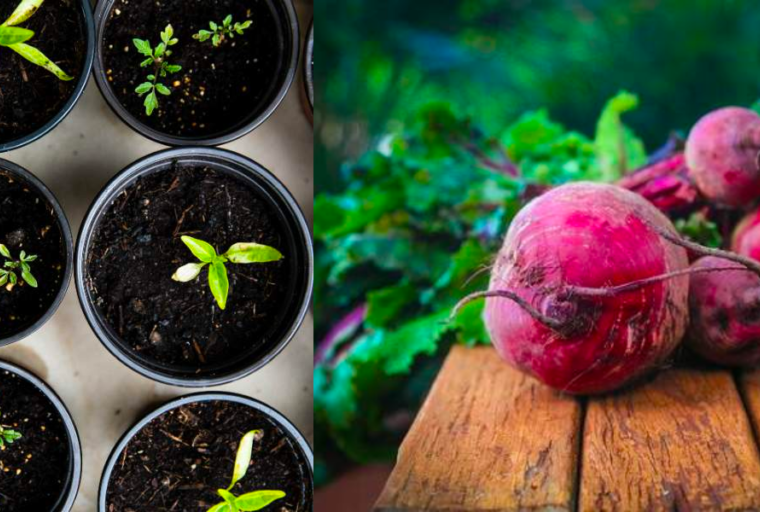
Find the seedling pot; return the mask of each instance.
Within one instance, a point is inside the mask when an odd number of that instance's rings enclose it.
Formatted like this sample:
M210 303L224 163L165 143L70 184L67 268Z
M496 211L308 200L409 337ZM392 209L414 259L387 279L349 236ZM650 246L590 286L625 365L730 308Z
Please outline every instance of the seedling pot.
M0 153L6 152L20 148L32 143L43 137L60 124L72 110L81 97L88 82L93 64L95 52L95 26L93 13L89 0L74 0L80 17L80 24L84 39L81 67L78 71L68 70L76 79L66 84L71 84L72 91L68 97L46 122L26 133L14 137L8 140L0 138ZM33 64L29 63L25 65L25 72L29 74L27 81L48 80L53 81L57 79L43 70L37 70ZM23 26L33 25L41 15L43 10L50 7L47 3ZM13 54L12 50L2 48L3 58L6 65ZM60 54L49 52L48 57L55 61L60 59ZM50 30L42 31L40 26L40 33L36 35L39 39L50 33ZM55 41L45 41L49 45L45 48L55 48ZM37 45L37 39L33 38L28 44ZM15 1L9 3L15 5L20 2Z
M314 77L313 73L314 65L314 28L313 23L310 26L305 44L303 78L303 86L302 99L305 112L308 118L313 124L314 108Z
M0 191L8 178L12 180L14 188L10 194L31 194L29 198L30 202L42 201L40 209L44 210L45 222L50 221L50 229L46 230L44 235L35 232L40 243L50 241L50 256L32 263L32 273L43 272L42 276L38 274L39 286L36 290L24 289L24 293L29 293L39 310L39 316L15 320L20 322L17 327L0 336L0 347L6 346L29 336L45 324L55 313L63 300L69 285L73 266L73 240L69 223L61 206L51 191L37 178L27 170L9 161L0 159ZM0 210L0 242L9 245L14 256L18 256L21 249L30 249L29 240L16 247L9 243L5 238L18 228L23 228L27 226L15 224L3 227ZM5 298L11 299L10 293L19 293L20 287L11 292L0 287L0 293L6 294ZM26 212L8 212L16 218L22 217ZM28 237L33 234L29 231L23 236ZM6 306L4 314L10 314ZM41 295L41 303L36 302ZM4 319L5 324L9 323L8 319Z
M226 408L240 413L248 411L255 419L245 425L244 429L264 428L264 442L271 435L270 443L279 437L280 450L286 451L289 461L298 460L297 468L301 475L301 482L290 482L291 490L294 486L301 497L298 510L311 510L313 489L313 452L304 437L288 419L272 407L249 397L228 393L200 393L183 397L169 402L141 419L123 435L112 451L103 471L99 488L98 512L107 512L112 510L109 506L109 492L116 492L116 486L111 486L114 475L120 480L125 479L124 468L132 463L127 448L142 436L141 449L150 438L150 429L161 429L168 422L173 422L172 436L185 435L190 437L195 434L193 428L207 420L209 413L201 417L204 407L213 412ZM254 451L251 471L266 471L261 454ZM193 480L193 475L183 474L183 481L190 485L206 486L207 482ZM214 428L214 436L222 437L230 434L223 426ZM219 470L226 475L231 469L228 462L219 460ZM177 455L164 450L159 456L169 460ZM197 440L198 445L207 440L213 445L213 440L205 438L201 431ZM143 450L141 456L150 463L151 454ZM203 499L213 501L213 486L211 495L203 494ZM190 423L190 428L179 430L184 422ZM280 510L276 503L266 509ZM187 448L179 443L174 446L179 450ZM202 457L192 452L193 457ZM234 437L239 436L240 432L235 432Z
M41 393L51 404L56 413L60 416L62 427L58 426L67 435L68 464L57 473L62 475L63 488L57 500L50 510L52 512L66 512L71 511L78 493L82 472L82 455L80 439L72 417L59 397L45 382L29 371L0 359L0 372L7 372L28 383ZM26 440L30 443L32 435L26 437L10 445L6 445L6 457L10 450L25 450L30 448L22 443ZM42 418L28 417L29 421L19 426L27 432L34 427L39 428L37 421L43 422ZM29 489L30 493L39 493L41 489ZM47 459L41 458L41 462L50 463ZM29 466L24 465L22 470L29 470ZM31 458L30 463L34 463L35 459Z
M300 46L299 26L292 0L267 0L247 6L224 1L174 0L159 4L145 0L136 0L125 4L118 0L101 0L96 9L97 43L95 53L95 77L100 90L111 109L133 130L157 142L171 146L216 146L238 139L264 123L275 111L288 93L297 72ZM161 106L148 117L134 89L151 71L140 72L141 57L132 43L134 37L158 44L160 31L169 24L173 25L177 44L171 47L171 62L183 68L161 80L172 92L167 96L159 96ZM228 40L218 48L193 39L200 29L208 29L211 21L220 23L227 14L235 14L235 21L244 21L247 7L254 25L245 33ZM225 111L223 121L211 120L212 115ZM268 49L260 54L255 52L265 43ZM236 48L244 54L226 54ZM221 93L228 86L229 92Z
M233 152L211 148L179 148L153 154L129 166L108 183L92 204L82 225L76 250L75 279L81 306L91 327L104 346L125 365L148 378L171 385L201 387L220 385L245 377L268 363L282 351L298 330L307 312L313 285L313 247L307 224L296 202L282 183L259 164ZM192 256L179 239L182 229L192 230L192 223L198 230L215 223L258 222L265 218L277 233L277 245L285 255L280 267L255 267L255 272L273 272L262 279L258 273L248 280L234 277L235 273L252 267L230 269L231 282L230 303L223 312L207 292L203 274L192 283L176 283L169 279L174 267L192 261ZM162 260L146 285L139 284L126 295L114 296L132 285L132 276L122 277L122 267L119 263L111 277L103 278L108 258L122 258L106 245L106 241L134 259L145 251L144 265L138 261L138 274L153 265L152 255L161 247L163 252L175 254L168 263ZM106 235L132 229L131 222L113 217L136 206L137 215L152 219L170 217L163 232L140 228L124 242L126 249ZM241 295L251 287L269 286L269 279L283 284L268 289L277 297L250 307ZM239 201L238 189L243 191L242 201L251 211L233 214L203 206L207 201ZM163 312L154 298L165 291L168 303L173 306L177 294L186 294L182 307ZM171 193L184 194L184 186L202 190L170 201ZM196 324L203 315L213 320ZM225 243L257 241L236 239ZM224 341L224 350L213 355ZM151 207L164 209L150 212Z

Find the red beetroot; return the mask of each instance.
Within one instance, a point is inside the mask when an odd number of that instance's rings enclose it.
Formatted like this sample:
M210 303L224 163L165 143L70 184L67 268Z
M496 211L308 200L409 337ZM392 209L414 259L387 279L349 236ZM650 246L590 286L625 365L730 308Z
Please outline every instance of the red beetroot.
M737 253L754 259L760 261L760 210L756 210L743 218L736 227L733 233L731 243L731 250Z
M713 201L734 207L743 206L760 197L760 168L758 164L758 154L760 150L760 116L752 110L738 107L727 107L711 112L700 119L690 132L685 149L687 165L698 187L704 196Z
M661 232L676 236L671 222L651 204L638 195L613 185L577 183L556 188L529 203L514 219L494 265L485 312L485 321L495 347L506 360L555 388L572 393L597 393L616 389L661 364L680 342L686 327L688 278L681 274L669 279L656 279L664 274L681 273L688 267L686 250L662 238ZM648 278L655 278L643 286L635 286Z
M746 270L742 265L719 258L710 256L699 259L692 267L696 269L730 267L737 268L737 271L701 273L691 274L689 300L691 319L687 341L688 345L697 353L708 360L720 364L732 366L754 366L760 364L760 278L756 273Z
M685 162L685 157L683 153L678 152L655 163L639 169L623 178L616 183L623 188L633 191L646 198L662 211L671 214L685 213L693 209L700 201L700 197L696 187L691 178Z

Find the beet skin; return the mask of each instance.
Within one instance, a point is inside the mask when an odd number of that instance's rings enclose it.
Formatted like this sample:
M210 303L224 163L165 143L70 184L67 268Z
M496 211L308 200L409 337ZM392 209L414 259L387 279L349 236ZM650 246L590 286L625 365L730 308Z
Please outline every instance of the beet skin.
M511 225L492 272L489 293L506 289L533 308L533 314L513 300L502 297L489 297L486 302L485 321L494 345L504 359L554 388L574 394L601 393L619 388L663 363L682 339L688 318L688 276L681 275L627 291L613 293L612 287L686 269L688 265L686 250L661 238L656 229L676 234L669 220L650 203L636 194L613 185L576 183L558 187L535 199L519 212ZM551 321L552 325L539 321L537 316Z
M760 151L760 116L752 110L738 107L726 107L711 112L700 119L691 131L688 137L685 150L687 166L699 189L705 197L714 202L734 207L745 206L760 197L760 167L757 162Z
M690 280L690 303L691 321L687 342L694 351L709 361L728 366L755 366L760 364L760 277L739 264L715 257L709 256L700 259L692 265L694 269L715 268L737 268L737 271L706 272L692 273Z

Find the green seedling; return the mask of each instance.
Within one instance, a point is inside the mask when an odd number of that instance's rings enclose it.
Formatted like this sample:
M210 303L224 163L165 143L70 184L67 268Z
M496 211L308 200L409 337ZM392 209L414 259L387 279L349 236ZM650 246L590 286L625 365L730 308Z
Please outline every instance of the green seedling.
M17 53L30 62L47 70L63 81L70 81L74 78L66 73L39 50L26 43L36 34L31 30L16 26L32 17L43 4L44 0L22 0L7 20L0 25L0 46L9 48Z
M219 255L214 247L207 242L187 236L181 238L184 243L200 262L187 264L179 268L172 277L173 280L184 283L197 279L204 267L209 266L208 275L209 287L220 308L225 310L229 293L229 281L225 264L229 262L237 264L268 263L281 260L283 256L278 250L272 247L255 243L238 243L233 245L223 254Z
M21 279L33 288L38 288L38 282L31 272L30 263L37 259L37 255L27 255L25 251L21 251L18 259L13 258L8 248L4 245L0 243L0 256L6 259L0 271L0 286L6 286L7 291L11 291L20 280L16 272L20 272Z
M231 491L238 482L245 477L251 461L254 442L260 440L264 433L260 430L253 430L244 435L239 444L233 471L233 475L230 486L226 489L220 489L216 492L224 501L213 506L206 512L250 512L262 510L273 502L286 497L286 492L275 490L263 490L251 492L240 496L235 496Z
M0 425L0 448L5 448L5 444L12 444L19 439L22 438L22 434L19 432L11 429L5 425Z
M146 113L149 117L159 105L158 95L171 96L171 90L159 80L182 70L182 66L170 64L168 59L172 54L170 47L175 45L180 41L174 37L173 27L170 23L160 35L161 41L154 49L149 41L136 38L132 40L139 53L146 58L140 64L143 69L153 65L153 72L147 76L147 81L139 85L134 91L141 97L146 94L144 104Z
M234 38L236 34L243 35L245 30L249 28L252 24L252 20L247 20L241 23L237 22L233 24L233 19L232 15L228 15L220 25L212 21L209 24L211 30L201 30L192 37L202 42L211 40L214 47L218 47L224 42L227 37Z

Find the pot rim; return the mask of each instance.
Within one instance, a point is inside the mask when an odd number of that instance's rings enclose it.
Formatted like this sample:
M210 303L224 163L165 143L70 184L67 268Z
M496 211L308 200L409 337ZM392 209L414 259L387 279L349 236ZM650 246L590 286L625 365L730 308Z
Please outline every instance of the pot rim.
M186 137L170 135L149 127L126 109L117 98L106 78L103 60L103 44L106 23L116 0L99 0L95 12L95 19L97 38L94 51L95 56L93 71L98 88L109 107L120 119L134 131L147 138L164 145L180 147L205 146L219 146L236 140L253 131L269 119L281 104L292 86L298 65L300 49L299 38L299 24L295 8L291 0L273 0L283 7L285 19L281 18L286 37L290 42L292 48L289 55L284 55L287 63L284 79L280 88L268 106L256 117L233 128L214 135L199 137ZM289 28L291 37L286 34Z
M95 26L93 12L89 0L79 0L84 16L87 43L85 61L76 86L72 95L57 114L40 128L28 135L0 144L0 154L24 147L42 138L54 129L66 118L76 105L82 96L89 81L95 57Z
M63 301L68 290L71 279L73 268L74 243L70 225L65 213L58 200L43 182L26 169L8 160L0 158L0 171L6 171L17 176L43 196L52 207L55 213L55 217L59 224L65 248L65 268L60 288L54 300L46 312L34 323L26 329L12 336L5 338L0 338L0 348L22 340L35 332L48 322L57 311Z
M81 441L73 418L64 403L53 389L44 381L31 371L4 360L0 359L0 369L13 373L29 381L43 393L52 403L62 419L68 435L71 460L69 468L69 475L70 479L66 489L62 492L61 496L67 496L57 512L68 512L72 509L80 488L82 473L83 458Z
M246 405L266 414L276 421L283 430L295 440L307 460L313 483L314 461L313 450L299 429L285 416L273 407L257 399L236 393L226 392L202 392L187 395L171 400L140 419L120 437L110 454L106 462L102 473L98 491L98 512L107 512L107 493L113 469L121 454L131 440L149 423L160 416L176 408L192 403L212 401L229 401Z
M129 368L146 377L161 383L182 387L210 387L230 383L246 377L265 366L279 355L295 336L299 330L308 312L313 288L314 252L308 225L300 207L287 188L268 170L253 160L228 150L208 147L176 148L159 151L138 160L125 168L103 187L91 204L82 223L75 252L75 283L81 308L92 330L109 352ZM100 314L93 304L85 284L87 250L94 235L94 229L115 196L145 173L153 170L160 164L178 160L199 159L216 159L238 165L265 182L268 188L260 185L263 191L277 196L287 208L277 204L271 205L293 224L293 237L303 260L304 275L303 292L297 295L298 307L291 320L283 322L283 334L276 343L271 344L271 348L253 362L235 371L226 372L214 377L175 376L141 363L131 350L124 348L115 335L110 332Z
M312 19L307 36L304 63L304 79L307 91L307 99L313 113L314 105L314 98L315 94L314 83L313 67L311 64L313 60L314 50L314 23Z

